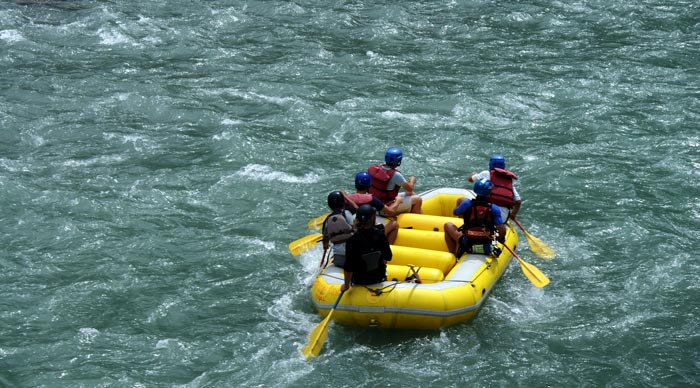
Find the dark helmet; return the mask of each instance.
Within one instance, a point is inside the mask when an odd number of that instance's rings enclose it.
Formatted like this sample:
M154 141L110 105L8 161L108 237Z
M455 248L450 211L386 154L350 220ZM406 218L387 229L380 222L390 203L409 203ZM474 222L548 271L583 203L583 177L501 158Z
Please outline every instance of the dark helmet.
M357 209L355 219L360 224L364 224L373 221L375 214L375 208L368 204L363 204Z
M328 194L328 204L329 208L333 209L342 208L344 205L344 198L340 191L334 191Z
M402 150L396 147L392 147L387 150L385 154L385 163L388 165L392 166L397 167L401 165L402 157Z
M474 183L474 190L477 195L477 196L481 196L485 197L489 196L490 193L494 186L491 182L491 181L486 179L482 179Z
M368 189L371 185L371 177L368 172L364 171L360 172L358 172L355 177L355 185L356 189Z
M504 156L500 154L494 154L490 157L489 166L489 170L491 170L495 168L505 169L506 168L506 164Z

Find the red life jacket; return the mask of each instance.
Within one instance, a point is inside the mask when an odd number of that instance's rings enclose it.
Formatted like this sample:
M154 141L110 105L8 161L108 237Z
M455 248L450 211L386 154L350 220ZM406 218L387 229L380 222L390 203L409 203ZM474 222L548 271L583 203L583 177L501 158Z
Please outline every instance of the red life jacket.
M490 181L494 186L488 199L500 207L512 208L514 204L513 183L513 179L517 179L517 176L512 172L508 170L497 168L490 170Z
M364 204L367 204L371 202L373 197L372 194L366 193L357 193L357 192L348 195L349 199L351 199L358 207Z
M371 177L371 186L369 189L369 193L375 196L385 204L395 199L398 194L400 188L396 185L392 190L388 190L388 185L391 178L398 170L394 169L387 170L380 164L369 166L368 171Z
M460 229L467 238L470 245L479 244L487 244L492 241L495 228L492 210L491 203L486 201L473 199L470 207L464 215L464 224Z

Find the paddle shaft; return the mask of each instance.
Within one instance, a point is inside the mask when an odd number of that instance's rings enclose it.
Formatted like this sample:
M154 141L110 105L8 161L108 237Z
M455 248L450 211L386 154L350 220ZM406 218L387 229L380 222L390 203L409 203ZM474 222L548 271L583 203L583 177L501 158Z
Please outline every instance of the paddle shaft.
M319 267L323 267L323 264L326 259L326 254L329 250L328 248L324 248L323 254L320 262Z

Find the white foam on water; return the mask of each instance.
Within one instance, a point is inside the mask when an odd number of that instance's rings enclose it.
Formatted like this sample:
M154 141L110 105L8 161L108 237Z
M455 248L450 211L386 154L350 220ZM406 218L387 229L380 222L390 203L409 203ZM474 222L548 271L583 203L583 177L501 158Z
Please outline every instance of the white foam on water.
M0 31L0 40L2 40L8 43L12 43L21 41L25 40L24 36L18 31L13 29L11 30L4 30Z
M91 343L100 333L100 331L94 328L81 328L79 331L79 342L84 344L87 343Z
M124 35L118 31L114 30L107 30L102 28L97 31L97 33L101 40L101 44L108 45L115 45L122 44L130 42L129 38Z
M301 177L296 176L279 171L274 170L269 166L257 164L248 164L238 171L235 175L249 178L260 181L278 181L288 183L315 183L319 181L320 177L316 174L312 173L308 173Z
M98 164L110 164L115 162L119 162L123 161L126 157L119 155L106 155L102 156L99 156L83 160L69 160L64 162L63 165L67 167L77 167L90 166Z

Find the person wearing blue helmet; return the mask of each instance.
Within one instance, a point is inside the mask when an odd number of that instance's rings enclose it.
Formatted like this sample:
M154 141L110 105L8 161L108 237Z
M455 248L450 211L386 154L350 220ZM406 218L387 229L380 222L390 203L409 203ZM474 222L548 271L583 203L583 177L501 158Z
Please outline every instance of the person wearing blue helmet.
M348 195L351 200L356 203L358 207L364 204L368 203L374 207L378 214L382 213L388 216L395 216L395 207L384 206L384 203L375 196L369 193L369 190L371 186L371 177L367 171L360 171L355 176L355 186L356 192Z
M377 214L381 213L387 216L395 216L395 207L385 206L384 203L373 195L369 193L369 189L371 186L371 177L367 171L360 171L355 176L355 186L356 192L348 195L349 202L353 202L358 207L364 204L369 204L374 208ZM385 231L390 244L394 243L398 230L398 225L396 221L391 220L384 223ZM351 211L355 211L355 209L350 209Z
M504 156L500 154L494 154L490 157L489 164L489 169L478 173L473 173L468 177L469 182L476 182L482 179L489 179L494 186L489 197L490 201L496 204L501 208L502 216L504 222L511 218L515 219L522 202L521 198L514 185L514 180L518 179L514 173L506 169L506 162Z
M505 240L506 228L499 206L490 202L489 198L494 186L488 179L481 179L474 184L474 190L477 195L475 199L462 201L453 211L454 215L464 218L464 224L459 228L452 222L444 223L444 236L449 251L455 254L458 259L465 253L480 253L497 256L500 252L492 252L492 242L496 239L503 244Z
M398 214L407 212L416 213L422 213L422 198L413 192L416 181L415 176L411 176L407 180L397 168L401 164L403 155L401 149L394 147L390 147L385 154L385 163L373 165L368 168L368 172L371 177L371 184L368 192L371 193L385 204L391 205L395 204L395 213ZM398 193L402 187L406 191Z

